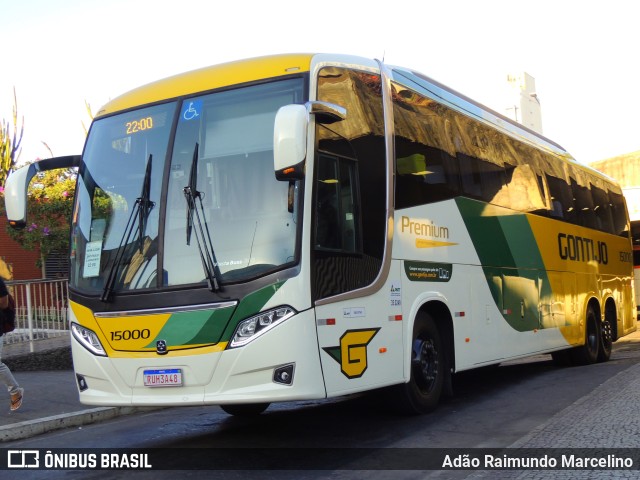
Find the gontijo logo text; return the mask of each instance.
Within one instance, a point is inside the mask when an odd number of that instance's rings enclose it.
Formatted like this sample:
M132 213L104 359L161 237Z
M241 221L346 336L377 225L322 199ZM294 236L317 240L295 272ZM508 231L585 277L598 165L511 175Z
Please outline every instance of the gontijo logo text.
M593 261L604 265L608 264L608 252L607 243L600 241L596 241L592 239L563 233L558 233L558 240L559 254L561 259L582 262L588 262Z

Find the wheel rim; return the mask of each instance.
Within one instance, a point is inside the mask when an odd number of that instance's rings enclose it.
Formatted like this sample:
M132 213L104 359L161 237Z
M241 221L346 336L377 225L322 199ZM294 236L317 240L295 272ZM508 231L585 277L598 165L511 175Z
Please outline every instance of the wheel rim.
M415 339L413 347L413 355L412 364L415 383L420 391L424 394L430 393L433 389L436 383L439 365L437 349L432 339Z
M611 323L606 319L602 324L601 329L601 333L603 346L607 349L611 347L612 343L612 332Z

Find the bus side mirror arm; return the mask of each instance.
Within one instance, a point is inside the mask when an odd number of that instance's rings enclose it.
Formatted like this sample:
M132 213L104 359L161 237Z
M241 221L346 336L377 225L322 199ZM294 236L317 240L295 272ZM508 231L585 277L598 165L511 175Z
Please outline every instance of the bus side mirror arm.
M4 191L6 212L9 225L14 228L22 228L26 226L27 218L27 197L28 185L37 173L56 169L78 167L81 161L81 155L55 157L38 161L23 167L10 174L7 178Z
M307 102L305 106L308 110L310 114L315 115L317 122L323 124L330 124L344 120L347 116L347 111L345 108L338 105L327 102L317 101Z
M294 104L283 106L277 112L274 124L274 171L277 179L289 181L303 178L305 174L305 163L307 152L307 139L310 115L314 115L318 123L327 124L344 120L347 115L346 108L326 102L314 101L304 105Z

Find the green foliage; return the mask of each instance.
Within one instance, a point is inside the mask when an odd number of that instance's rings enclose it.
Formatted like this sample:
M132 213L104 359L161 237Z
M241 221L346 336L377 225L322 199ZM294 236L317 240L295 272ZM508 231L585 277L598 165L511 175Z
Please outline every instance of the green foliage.
M69 227L75 190L75 172L71 170L55 170L40 174L32 181L29 191L27 210L29 224L23 230L16 230L7 226L7 233L26 250L40 249L42 258L46 258L51 252L68 251L69 245ZM24 118L22 118L18 129L18 118L17 97L14 87L14 105L11 123L2 118L0 133L0 215L5 215L4 196L4 185L11 170L13 170L20 155L20 146L24 131ZM107 211L110 205L108 197L96 206L97 210ZM86 110L92 121L93 117L89 104L85 101ZM42 142L53 158L53 153L45 141ZM87 130L83 123L85 134Z
M44 259L52 252L67 251L69 247L69 223L71 216L75 186L75 174L68 170L53 170L40 175L34 179L29 189L28 203L27 207L28 215L28 223L26 227L19 230L8 228L9 236L19 243L25 250L33 250L39 247ZM2 198L2 206L4 206L4 199Z
M11 132L10 123L3 118L0 127L0 186L4 185L7 177L17 161L20 154L20 145L24 131L24 118L22 118L20 130L18 135L18 121L17 98L14 87L14 102L12 119L13 133Z

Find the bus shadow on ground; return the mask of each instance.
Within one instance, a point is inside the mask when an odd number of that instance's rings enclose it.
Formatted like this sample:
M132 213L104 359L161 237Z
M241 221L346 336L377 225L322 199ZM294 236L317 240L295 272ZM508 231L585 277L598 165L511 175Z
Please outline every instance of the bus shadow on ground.
M461 373L455 376L453 398L443 398L440 406L432 413L423 415L404 415L393 406L393 389L382 389L349 396L326 400L290 402L274 404L262 415L247 417L221 415L219 410L202 416L200 425L211 428L205 433L198 433L181 440L180 445L184 447L233 448L312 448L327 447L358 448L370 446L375 448L402 440L417 430L427 431L442 428L443 415L449 415L452 410L461 411L474 408L485 400L507 389L517 388L520 383L534 380L558 369L550 360L500 367L489 367Z

